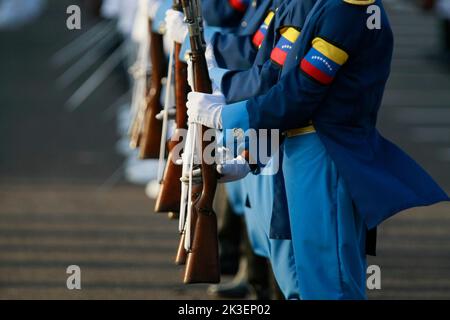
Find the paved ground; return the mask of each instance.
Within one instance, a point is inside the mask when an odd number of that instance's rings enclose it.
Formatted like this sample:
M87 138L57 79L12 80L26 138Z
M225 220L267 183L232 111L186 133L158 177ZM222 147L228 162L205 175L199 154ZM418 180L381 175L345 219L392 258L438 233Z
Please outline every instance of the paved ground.
M126 89L117 71L75 112L67 112L63 106L77 85L62 90L54 81L62 71L49 66L50 56L78 33L65 30L65 6L74 1L50 1L51 7L41 19L23 30L10 33L0 32L0 43L8 43L0 51L0 94L2 106L0 116L0 298L83 298L158 299L179 298L205 298L204 286L187 287L181 284L180 271L172 262L177 242L174 222L152 212L153 203L144 196L142 188L129 185L121 181L111 188L101 187L122 164L123 159L114 152L114 144L117 139L114 120L107 116L109 108ZM423 15L401 1L389 1L389 9L396 38L396 49L392 76L387 90L380 122L383 133L407 150L450 192L450 71L431 59L438 45L437 25L433 17ZM371 298L397 299L424 298L450 299L450 206L443 204L428 208L419 208L397 216L384 224L380 231L379 256L369 261L382 267L382 291L370 292ZM66 266L77 264L82 268L82 291L66 290ZM90 20L86 19L86 30Z

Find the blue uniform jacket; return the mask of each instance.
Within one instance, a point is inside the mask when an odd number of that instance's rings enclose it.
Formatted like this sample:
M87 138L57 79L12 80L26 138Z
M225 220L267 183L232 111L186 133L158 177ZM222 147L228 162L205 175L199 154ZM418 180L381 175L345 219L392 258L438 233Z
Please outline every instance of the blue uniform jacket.
M213 75L216 83L220 83L221 89L228 103L231 103L244 100L250 97L262 94L268 90L278 81L285 58L296 39L300 34L305 19L316 0L295 0L282 2L280 6L276 6L277 10L272 22L269 26L267 33L259 49L253 65L247 70L233 70L219 76Z
M239 28L234 33L215 33L211 39L211 43L214 50L214 55L217 63L220 68L231 69L247 69L251 67L255 58L257 51L257 49L251 40L264 20L268 11L271 7L273 0L255 0L247 10L245 15L242 20Z
M280 6L275 3L272 9L276 14L266 33L266 37L262 43L253 67L246 71L236 71L226 73L222 85L222 89L229 88L226 92L228 100L243 100L255 95L264 93L272 87L277 81L279 77L283 63L277 58L278 43L283 44L282 33L283 28L294 28L295 32L301 30L306 17L316 0L296 0L289 2L290 1L279 2ZM271 239L291 239L289 216L288 215L283 175L281 171L273 177L274 181L274 186L273 191L277 200L273 202L272 213L272 218L270 236Z
M449 200L448 196L420 166L396 146L381 136L375 126L386 82L389 76L393 47L393 35L381 1L377 0L364 5L354 5L351 0L318 1L303 29L301 38L295 44L285 64L281 79L266 95L253 98L247 102L226 106L222 112L223 128L261 128L287 130L304 126L312 121L320 138L347 184L357 210L363 217L369 229L402 210ZM381 11L381 29L369 29L366 25L368 17L367 4L376 4Z
M210 42L214 49L218 63L223 68L238 68L249 64L248 59L251 59L253 48L245 47L244 40L249 35L246 35L258 21L262 3L274 1L272 0L255 0L247 8L243 17L241 23L238 27L231 28L226 21L222 21L223 25L216 23L214 26L209 24L205 25L204 31L204 35L206 42ZM214 15L221 10L220 8L212 10L215 1L207 2L203 3L203 14L206 21L211 14L210 10L214 11L212 14ZM190 44L189 37L187 37L182 45L182 50L180 53L180 59L186 62L186 55L190 50ZM225 0L221 5L229 6Z

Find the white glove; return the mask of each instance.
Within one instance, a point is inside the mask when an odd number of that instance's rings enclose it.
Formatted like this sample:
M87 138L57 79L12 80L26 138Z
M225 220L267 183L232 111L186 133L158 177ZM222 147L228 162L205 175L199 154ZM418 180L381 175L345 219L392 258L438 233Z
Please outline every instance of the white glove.
M231 160L233 159L232 155L229 149L225 147L221 146L218 146L216 152L216 156L218 160L218 162L222 164L223 163L226 161Z
M220 178L217 181L220 183L226 183L236 181L245 178L251 170L250 166L243 156L239 155L239 156L233 159L228 159L217 165L216 168L217 172L220 174ZM201 169L200 168L193 170L193 177L201 177ZM221 148L224 150L221 152L226 152L227 148ZM220 148L219 146L218 151L220 153L221 146ZM224 154L222 157L227 158ZM186 179L189 177L187 176L184 178Z
M218 160L219 163L224 163L225 161L233 159L231 156L231 152L230 154L229 149L222 146L218 146L216 150L216 156ZM184 153L182 153L182 157L181 158L176 160L176 164L179 165L183 165L183 157ZM194 164L200 164L197 154L194 154ZM194 177L196 174L196 170L194 170Z
M214 55L214 51L212 45L210 44L208 44L206 48L205 55L206 60L207 62L208 70L212 69L213 68L217 68L218 66Z
M179 43L183 43L188 33L188 29L187 25L184 21L184 16L181 12L171 9L169 9L166 13L165 19L166 35L170 41L173 41Z
M246 160L243 156L240 155L235 158L231 160L226 160L224 163L217 165L216 170L222 176L218 180L219 183L223 183L230 182L242 179L246 177L251 170L250 166Z
M222 125L221 114L223 107L226 104L224 95L220 91L216 91L212 94L207 94L195 92L191 92L188 94L187 107L188 108L187 113L189 117L189 123L198 123L210 128L222 129Z

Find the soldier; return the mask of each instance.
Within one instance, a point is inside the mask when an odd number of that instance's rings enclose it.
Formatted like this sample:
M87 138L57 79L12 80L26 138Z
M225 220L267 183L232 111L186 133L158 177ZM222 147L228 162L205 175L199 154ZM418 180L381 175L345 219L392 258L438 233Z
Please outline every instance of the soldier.
M265 37L262 42L257 42L259 50L252 67L247 70L223 70L223 68L210 68L210 76L215 84L225 96L227 103L235 102L244 100L250 97L264 93L278 80L279 73L283 66L286 56L293 44L300 35L304 20L315 2L315 0L295 0L293 1L283 2L272 9L273 14L272 19L266 27Z
M295 299L299 297L293 260L292 245L289 239L289 235L285 236L286 240L279 235L277 240L269 240L269 230L272 208L272 200L274 176L260 176L255 178L249 177L246 184L240 182L227 185L227 190L234 203L240 202L239 192L243 189L246 202L245 214L247 222L248 232L254 251L259 255L271 258L273 269L284 296L289 299ZM254 14L247 24L247 28L239 34L215 34L212 38L209 52L216 52L220 53L219 59L209 56L210 60L219 60L221 67L244 66L235 61L247 59L249 66L255 58L253 52L257 52L256 56L259 61L268 61L275 37L276 29L275 25L271 23L276 12L283 13L286 18L279 21L279 27L283 26L282 21L290 26L294 17L298 17L298 21L303 21L305 17L301 18L297 12L300 12L299 8L302 1L295 1L295 5L291 6L290 10L285 12L282 8L283 1L273 1L273 5L269 6L265 0L263 10L255 10L259 14ZM178 27L167 27L171 30L176 30L183 35L176 40L180 42L185 33L180 31L181 17L177 18L175 13L167 12L167 26L174 25ZM276 65L273 69L278 75L280 65ZM216 44L222 45L221 51L216 50ZM266 211L262 219L258 216L263 210ZM249 26L253 26L253 34L249 32ZM256 73L248 73L255 78ZM259 22L258 28L254 20ZM239 58L235 60L236 52ZM179 21L174 22L175 18ZM310 3L312 1L304 1Z
M215 63L218 67L232 70L237 69L245 70L252 66L258 52L259 47L264 39L267 32L275 11L281 4L285 0L254 0L248 9L242 20L240 25L236 32L222 33L214 33L210 38L210 44L207 51L210 57L213 58Z
M293 259L292 246L290 240L290 233L288 228L289 224L278 223L277 230L270 232L270 219L277 221L276 216L272 216L273 196L275 192L284 199L282 176L267 172L267 175L251 176L243 180L246 203L245 209L248 231L254 250L260 255L270 257L276 278L286 298L295 299L299 297ZM277 54L278 46L287 51L284 41L289 40L293 43L299 34L307 13L311 8L314 1L294 1L284 8L283 3L278 7L273 7L264 23L256 35L264 33L264 37L254 36L252 40L260 40L253 45L259 49L253 66L250 70L231 72L227 72L235 85L233 90L223 90L228 93L232 91L244 98L248 98L251 94L262 93L274 84L284 63ZM286 210L286 206L282 200L277 198L275 211ZM216 68L212 68L210 72L213 79L216 75ZM275 49L271 60L271 53L274 45Z
M277 129L284 133L282 168L286 191L299 287L301 299L366 299L365 282L366 268L365 245L366 232L398 212L415 206L430 205L440 201L449 201L448 197L426 172L397 147L380 135L375 126L386 82L389 76L393 45L393 37L387 16L380 0L318 0L308 16L300 37L286 59L280 81L264 95L230 105L208 103L211 95L190 93L188 104L190 120L210 127L228 129ZM367 5L376 5L381 11L381 29L367 28ZM241 176L250 171L248 163L234 162Z
M223 199L225 193L219 192L215 202L217 210L220 214L219 225L219 234L221 253L221 266L222 272L229 273L233 271L233 262L235 258L236 244L238 245L242 237L244 247L249 246L246 233L241 237L242 224L240 218L235 216L243 215L244 209L240 182L234 182L225 185L227 199ZM239 50L239 56L235 50L245 42L250 43L262 20L264 20L268 5L272 0L259 1L252 2L245 13L244 18L239 28L229 29L235 32L224 32L228 29L221 28L221 32L217 32L217 28L206 27L206 38L211 40L215 47L219 48L226 58L226 62L236 67L243 67L243 63L250 64L252 57L252 52L248 50L248 46ZM268 298L267 278L269 274L266 265L266 259L253 255L250 250L245 250L245 257L241 264L240 270L231 284L210 287L209 294L232 297L244 297L250 292L254 292L257 298ZM169 9L166 13L166 37L184 45L180 56L181 59L185 59L187 55L183 52L189 50L189 42L185 41L187 33L187 29L182 13ZM205 2L203 8L205 12L205 20L208 20L209 12L205 8L209 2Z
M287 207L285 198L282 175L271 172L272 166L268 166L263 174L247 176L242 182L245 193L245 213L249 235L256 253L270 258L275 276L286 299L299 299L299 292L294 267L294 260L290 238L289 222L281 223L277 216L286 216ZM259 44L259 51L251 69L243 71L227 71L223 77L228 81L219 81L221 71L216 68L210 69L210 76L216 80L216 86L220 86L227 101L231 101L249 98L253 95L263 93L276 83L278 75L283 66L283 53L289 50L288 42L293 43L299 35L307 14L315 1L304 0L288 2L288 6L281 5L272 9L274 13L270 22L265 21L266 27L264 40ZM271 220L275 222L276 227L271 230ZM283 48L283 52L279 55L279 48Z
M264 38L265 31L264 26L269 24L274 10L283 0L255 0L247 10L240 26L231 32L225 28L217 28L205 27L205 37L208 43L207 56L214 57L214 62L218 67L228 69L247 69L251 67L258 51L258 48ZM181 58L185 60L186 55L185 52L189 50L189 42L187 38L187 27L184 21L184 17L182 13L172 10L168 10L166 14L166 22L168 29L169 37L175 38L178 42L182 41L184 48ZM205 12L206 18L210 12Z

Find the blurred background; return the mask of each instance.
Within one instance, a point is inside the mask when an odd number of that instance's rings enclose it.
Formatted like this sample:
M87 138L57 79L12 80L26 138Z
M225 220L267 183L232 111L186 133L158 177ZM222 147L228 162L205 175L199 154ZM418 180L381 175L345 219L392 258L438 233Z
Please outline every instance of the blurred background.
M133 21L113 21L104 11L101 19L98 14L100 0L0 0L0 299L137 299L208 299L205 285L186 286L182 284L181 271L173 262L178 243L177 222L164 215L153 213L152 187L144 186L156 176L155 163L150 160L138 161L136 154L128 149L128 141L124 136L129 120L128 110L131 98L128 69L129 65L127 48L121 45ZM385 136L399 145L423 166L450 194L450 1L385 0L395 35L396 44L391 75L378 125ZM369 291L369 297L375 299L450 299L450 204L441 204L430 207L414 209L396 216L382 225L379 230L378 257L370 258L369 263L379 265L382 273L382 289ZM66 285L68 265L79 265L82 271L82 290L67 290ZM81 8L81 30L68 30L66 8L74 3ZM93 34L102 32L103 36L96 39Z

